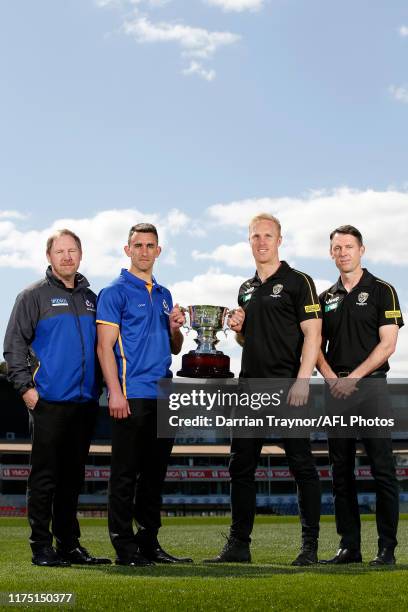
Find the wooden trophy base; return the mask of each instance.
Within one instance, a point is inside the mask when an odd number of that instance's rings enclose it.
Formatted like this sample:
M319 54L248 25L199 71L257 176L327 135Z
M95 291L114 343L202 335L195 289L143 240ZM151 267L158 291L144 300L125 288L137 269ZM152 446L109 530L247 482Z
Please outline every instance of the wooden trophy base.
M230 370L230 358L219 350L215 353L198 353L193 350L182 356L182 369L177 372L177 375L182 377L197 378L233 378L234 374Z

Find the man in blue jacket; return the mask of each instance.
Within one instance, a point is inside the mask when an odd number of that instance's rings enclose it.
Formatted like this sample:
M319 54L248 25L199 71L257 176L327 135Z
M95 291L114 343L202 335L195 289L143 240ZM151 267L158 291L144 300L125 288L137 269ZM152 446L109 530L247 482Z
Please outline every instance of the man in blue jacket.
M97 314L98 332L98 354L109 394L109 411L112 418L112 457L109 490L109 529L111 540L117 554L116 563L132 567L151 565L155 563L176 563L191 562L190 558L177 558L162 549L157 538L160 525L161 493L174 440L157 437L157 382L162 378L170 377L171 354L180 352L183 340L180 328L186 319L177 305L173 308L171 293L158 283L152 273L154 264L161 251L155 226L143 222L130 229L125 252L131 262L129 270L122 269L120 276L101 292L98 298ZM138 532L134 535L133 520L138 524Z
M89 288L89 283L78 271L82 255L81 241L71 230L63 229L54 233L47 241L46 253L49 265L44 279L33 284L18 295L7 328L4 345L4 355L8 369L8 377L28 407L32 437L31 471L27 490L27 510L31 531L30 542L33 554L32 563L41 566L68 566L72 563L87 565L110 563L109 559L95 558L79 543L80 531L76 516L78 497L84 478L84 468L97 412L99 389L96 373L96 296ZM54 535L57 551L52 547Z

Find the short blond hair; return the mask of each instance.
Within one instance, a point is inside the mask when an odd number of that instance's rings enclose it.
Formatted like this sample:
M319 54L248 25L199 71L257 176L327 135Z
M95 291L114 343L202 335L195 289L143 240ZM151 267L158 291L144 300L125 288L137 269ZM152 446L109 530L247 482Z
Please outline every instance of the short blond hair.
M281 235L281 224L277 217L274 216L268 213L260 213L252 218L249 224L249 233L251 233L251 227L256 223L260 221L270 221L274 223L277 227L279 231L279 235Z

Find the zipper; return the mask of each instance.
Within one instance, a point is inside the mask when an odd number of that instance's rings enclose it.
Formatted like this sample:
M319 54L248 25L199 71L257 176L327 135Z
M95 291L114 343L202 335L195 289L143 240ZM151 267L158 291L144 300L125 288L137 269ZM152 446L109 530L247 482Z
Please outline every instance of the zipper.
M83 387L85 375L85 345L78 312L75 302L74 291L70 296L70 301L72 305L72 311L73 309L79 336L80 336L82 355L82 364L81 362L82 370L80 382L80 398L83 399ZM71 298L72 295L72 300Z

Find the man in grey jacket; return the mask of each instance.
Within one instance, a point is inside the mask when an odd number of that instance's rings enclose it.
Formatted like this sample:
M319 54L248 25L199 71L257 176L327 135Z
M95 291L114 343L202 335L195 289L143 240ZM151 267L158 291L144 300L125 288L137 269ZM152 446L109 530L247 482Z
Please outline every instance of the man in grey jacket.
M30 542L33 554L32 563L41 566L68 566L72 563L87 565L110 563L109 559L94 558L79 542L80 532L76 516L78 497L84 478L84 468L98 407L99 386L97 378L95 311L96 296L89 288L89 283L78 271L82 255L81 241L70 229L56 231L48 240L46 252L49 263L45 278L33 284L18 295L7 328L4 345L4 356L7 363L9 379L26 404L29 414L32 437L31 469L27 491L27 510L31 531ZM54 535L57 549L52 547Z

